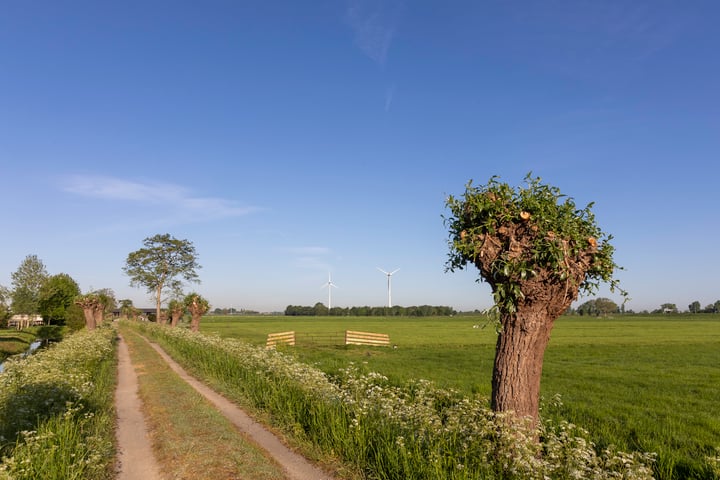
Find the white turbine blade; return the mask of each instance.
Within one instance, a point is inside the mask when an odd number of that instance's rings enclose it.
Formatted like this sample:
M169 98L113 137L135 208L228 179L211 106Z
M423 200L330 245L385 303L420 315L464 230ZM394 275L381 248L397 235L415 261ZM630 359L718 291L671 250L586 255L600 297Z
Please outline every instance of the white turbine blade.
M394 272L389 273L389 275L393 275L394 274L401 269L399 268L393 271Z
M386 275L389 275L389 273L378 267L376 267L377 269Z

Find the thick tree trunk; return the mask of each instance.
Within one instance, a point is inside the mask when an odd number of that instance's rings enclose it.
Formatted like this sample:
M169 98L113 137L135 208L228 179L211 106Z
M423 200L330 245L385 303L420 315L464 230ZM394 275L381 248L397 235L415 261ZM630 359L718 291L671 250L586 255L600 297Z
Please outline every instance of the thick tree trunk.
M492 382L492 410L500 412L513 412L516 419L529 418L535 425L538 421L541 374L545 349L550 339L550 333L555 319L548 316L546 311L540 309L526 310L502 316L501 320L503 331L498 335Z
M172 327L176 327L179 320L182 315L182 312L180 311L176 312L172 312L171 319L171 325Z
M86 322L86 328L89 330L94 330L96 326L94 311L94 307L86 307L82 309L84 310L83 311Z
M96 326L100 326L103 322L104 318L104 306L102 305L96 305L93 310L94 320L95 318L95 324Z
M190 326L192 331L196 332L199 331L199 325L202 315L203 314L198 314L190 312L192 317L191 320L191 324Z

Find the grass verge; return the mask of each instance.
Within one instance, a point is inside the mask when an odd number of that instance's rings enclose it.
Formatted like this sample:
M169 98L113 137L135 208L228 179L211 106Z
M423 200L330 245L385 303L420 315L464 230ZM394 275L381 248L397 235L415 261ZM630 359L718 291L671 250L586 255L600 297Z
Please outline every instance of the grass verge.
M114 395L116 364L114 344L115 332L109 327L90 332L84 331L72 335L51 347L27 358L10 360L0 378L0 479L24 479L65 480L70 479L101 480L114 478Z

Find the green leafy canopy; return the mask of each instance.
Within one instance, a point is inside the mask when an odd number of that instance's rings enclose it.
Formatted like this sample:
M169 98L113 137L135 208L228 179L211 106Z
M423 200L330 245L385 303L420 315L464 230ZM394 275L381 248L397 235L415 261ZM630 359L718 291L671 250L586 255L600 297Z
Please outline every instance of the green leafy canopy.
M470 263L479 267L481 279L492 285L496 304L506 311L514 311L519 301L523 300L527 283L540 277L546 284L564 282L577 292L594 293L602 282L609 283L611 291L619 290L626 296L613 277L614 269L619 268L613 261L614 248L610 243L612 236L605 234L598 226L591 210L593 202L583 208L577 208L573 199L562 194L558 188L541 183L541 179L528 174L525 178L526 186L514 188L493 176L486 185L474 186L470 180L462 197L448 196L445 204L451 214L442 218L449 230L449 257L446 264L446 271L462 270Z
M151 294L159 288L163 289L176 290L180 288L182 284L180 277L189 282L198 282L198 276L195 270L201 268L197 261L197 254L193 245L187 240L177 239L168 234L158 234L143 241L144 248L131 252L128 256L123 270L130 278L132 286L144 286Z

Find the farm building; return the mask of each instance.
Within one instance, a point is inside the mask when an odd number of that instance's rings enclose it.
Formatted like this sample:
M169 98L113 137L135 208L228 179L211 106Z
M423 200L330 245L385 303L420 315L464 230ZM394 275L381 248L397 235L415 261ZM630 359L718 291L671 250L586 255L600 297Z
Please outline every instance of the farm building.
M156 308L137 308L138 313L139 315L139 319L146 320L152 315L154 319L154 316L156 313ZM112 314L114 319L120 318L122 315L121 309L113 309Z
M16 314L11 317L8 321L8 327L20 329L25 328L31 326L40 326L44 324L42 316L37 314L32 315L24 314Z

